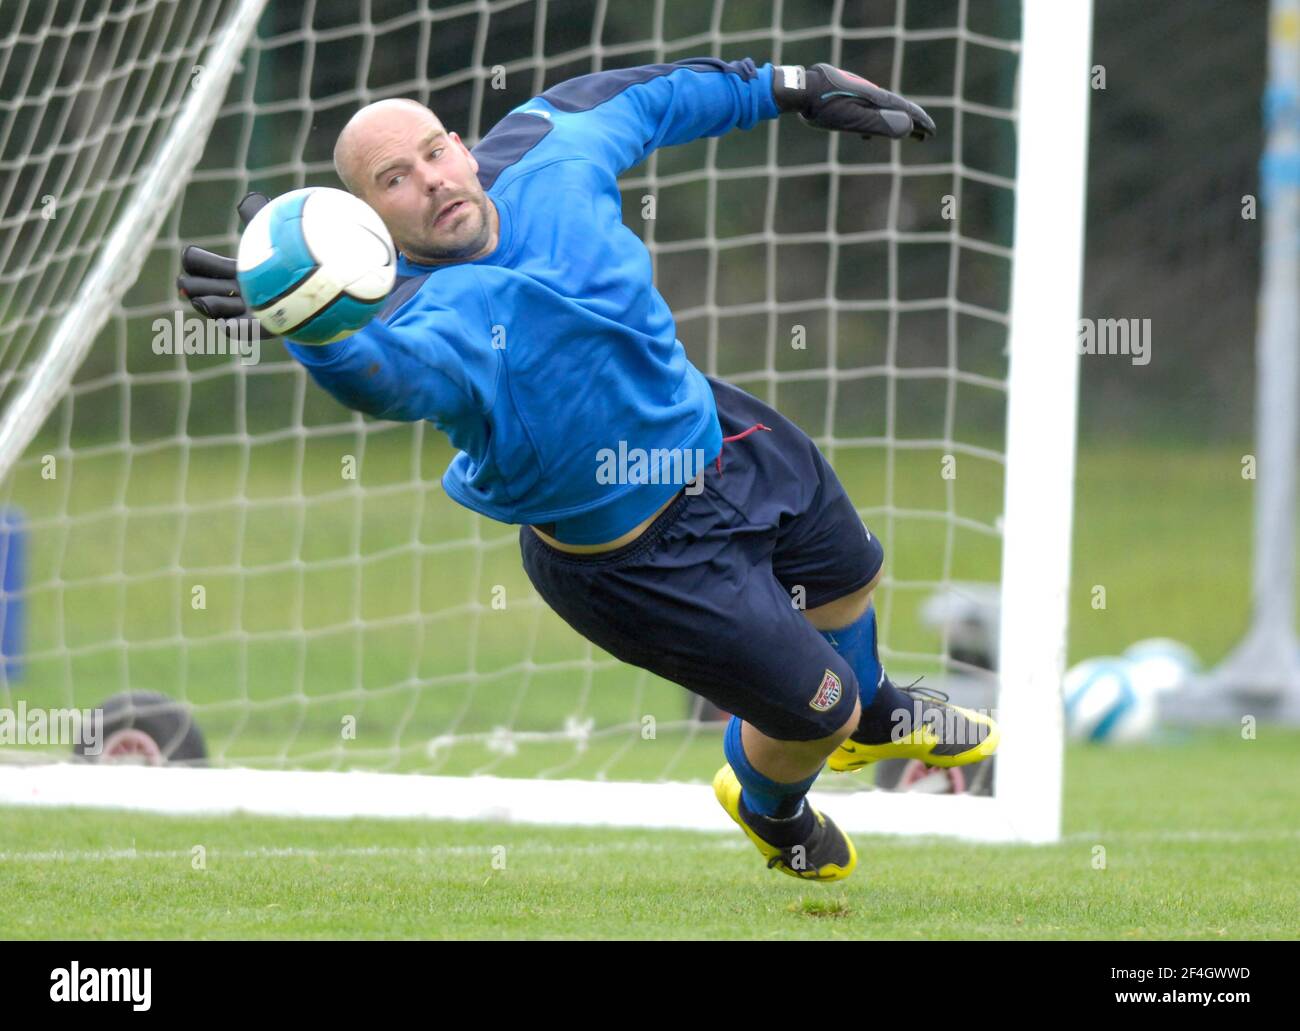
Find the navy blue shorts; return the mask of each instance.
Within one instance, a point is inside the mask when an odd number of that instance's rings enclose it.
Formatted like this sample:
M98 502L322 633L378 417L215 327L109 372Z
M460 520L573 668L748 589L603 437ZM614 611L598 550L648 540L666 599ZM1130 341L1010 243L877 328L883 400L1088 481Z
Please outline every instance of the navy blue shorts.
M678 683L778 740L811 740L831 735L849 719L859 690L853 671L802 613L867 586L883 565L883 547L864 525L835 474L810 438L793 423L745 391L710 379L724 436L733 436L759 423L771 428L723 445L721 474L709 463L701 492L682 492L636 541L611 552L575 556L552 548L525 525L520 538L524 568L540 596L576 631L617 658Z

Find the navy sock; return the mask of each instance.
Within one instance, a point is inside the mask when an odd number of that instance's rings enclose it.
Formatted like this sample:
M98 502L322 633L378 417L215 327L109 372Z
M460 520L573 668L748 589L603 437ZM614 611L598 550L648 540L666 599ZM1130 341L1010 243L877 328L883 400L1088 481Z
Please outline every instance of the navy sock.
M783 819L777 819L752 812L746 803L745 795L742 789L740 808L742 819L762 838L770 844L783 848L787 848L807 842L816 827L815 817L811 808L804 799L800 799L798 811L793 816Z
M851 736L855 740L865 744L881 744L891 742L894 732L904 735L911 732L913 700L894 685L886 674L870 705L863 707L858 727Z

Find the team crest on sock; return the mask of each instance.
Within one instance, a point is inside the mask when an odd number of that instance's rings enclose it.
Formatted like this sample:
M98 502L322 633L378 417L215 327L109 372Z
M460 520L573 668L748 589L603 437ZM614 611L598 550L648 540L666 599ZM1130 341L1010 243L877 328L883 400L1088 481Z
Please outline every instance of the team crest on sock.
M826 669L823 679L817 691L809 704L815 710L824 712L832 708L842 698L842 685L840 679L833 671Z

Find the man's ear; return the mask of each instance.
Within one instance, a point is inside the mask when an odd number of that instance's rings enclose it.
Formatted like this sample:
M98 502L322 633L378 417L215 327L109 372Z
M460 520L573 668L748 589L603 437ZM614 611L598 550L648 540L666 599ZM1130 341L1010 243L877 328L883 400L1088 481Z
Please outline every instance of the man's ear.
M479 165L476 159L470 150L463 142L458 133L453 131L448 133L449 138L453 140L465 153L472 171L476 173L479 169Z

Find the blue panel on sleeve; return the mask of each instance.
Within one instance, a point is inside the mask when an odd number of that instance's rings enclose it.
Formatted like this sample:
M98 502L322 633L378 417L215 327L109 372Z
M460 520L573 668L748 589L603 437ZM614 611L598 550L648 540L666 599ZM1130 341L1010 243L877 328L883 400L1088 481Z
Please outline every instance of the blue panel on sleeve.
M748 82L760 74L752 59L728 62L713 58L693 58L674 63L650 65L592 73L560 83L541 94L542 98L562 112L575 112L589 110L611 99L630 87L685 69L705 73L734 73Z
M534 114L515 112L504 117L483 140L474 148L473 153L479 164L477 176L485 190L490 190L503 170L519 161L552 131L553 125L546 117Z

